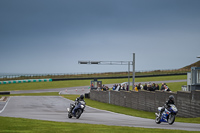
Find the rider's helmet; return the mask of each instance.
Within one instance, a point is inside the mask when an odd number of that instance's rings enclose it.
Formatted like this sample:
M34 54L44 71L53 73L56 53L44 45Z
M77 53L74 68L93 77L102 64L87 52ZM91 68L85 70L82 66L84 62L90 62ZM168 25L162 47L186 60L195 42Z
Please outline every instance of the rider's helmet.
M83 100L84 98L84 96L82 95L80 95L80 99Z
M173 103L175 99L173 95L170 95L169 98L169 100L173 101Z

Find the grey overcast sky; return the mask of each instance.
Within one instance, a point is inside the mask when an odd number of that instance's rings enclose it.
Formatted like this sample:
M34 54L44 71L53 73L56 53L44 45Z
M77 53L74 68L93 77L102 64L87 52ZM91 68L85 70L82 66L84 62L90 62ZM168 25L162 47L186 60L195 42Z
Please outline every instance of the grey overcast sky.
M128 71L128 66L82 65L77 64L79 60L96 61L132 61L132 53L135 53L136 60L135 65L136 71L143 70L172 69L180 68L200 60L195 56L200 55L200 0L0 0L0 73L68 73L107 72Z

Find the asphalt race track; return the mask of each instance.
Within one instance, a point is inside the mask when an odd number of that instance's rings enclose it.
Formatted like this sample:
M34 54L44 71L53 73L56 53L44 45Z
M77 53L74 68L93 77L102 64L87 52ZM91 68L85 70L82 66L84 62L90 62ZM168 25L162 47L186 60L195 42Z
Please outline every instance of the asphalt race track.
M67 117L67 113L66 109L72 101L71 101L60 96L11 96L5 103L3 108L0 108L0 116L16 117L21 118L37 119L42 120L65 122L81 123L98 124L110 125L123 126L138 127L151 128L172 129L181 130L196 131L200 131L200 124L182 123L176 122L172 125L168 125L167 123L156 124L154 120L130 116L111 112L103 110L96 109L88 106L86 106L85 111L79 119L75 119L75 118L70 119ZM81 91L83 90L78 90Z

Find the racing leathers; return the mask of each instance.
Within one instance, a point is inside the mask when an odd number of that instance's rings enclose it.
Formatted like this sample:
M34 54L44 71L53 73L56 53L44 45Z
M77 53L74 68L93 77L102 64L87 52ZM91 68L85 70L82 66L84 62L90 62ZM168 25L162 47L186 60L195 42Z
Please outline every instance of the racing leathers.
M172 95L170 95L168 100L166 102L164 106L162 107L160 113L159 111L159 116L160 118L162 114L166 107L167 110L170 106L168 105L173 104L174 104L174 96Z
M81 103L80 102L80 101L84 101L84 96L82 94L80 97L76 98L75 102L75 106L72 112L72 113L74 116L75 117L76 116L76 112Z

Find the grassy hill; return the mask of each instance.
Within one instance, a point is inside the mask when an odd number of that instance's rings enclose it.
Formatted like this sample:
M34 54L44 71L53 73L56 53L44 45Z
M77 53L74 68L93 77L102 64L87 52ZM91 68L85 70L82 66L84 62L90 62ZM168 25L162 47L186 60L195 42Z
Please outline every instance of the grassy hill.
M180 70L189 70L190 72L192 66L193 67L200 67L200 60L196 62L192 64L191 64L179 69Z

